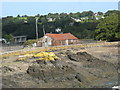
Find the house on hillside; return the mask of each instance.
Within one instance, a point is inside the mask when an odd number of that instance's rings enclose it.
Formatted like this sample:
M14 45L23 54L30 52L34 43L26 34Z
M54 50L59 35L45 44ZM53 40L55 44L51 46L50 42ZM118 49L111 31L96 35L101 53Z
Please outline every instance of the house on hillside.
M75 22L81 22L83 20L79 19L78 19L71 17Z
M71 33L57 34L52 34L48 33L44 36L42 37L44 38L40 39L41 41L39 42L43 43L39 45L42 45L42 47L54 46L65 45L78 44L78 38L71 34Z
M28 36L14 36L14 43L18 43L16 44L20 43L24 43L26 41L27 37Z
M48 22L52 22L56 20L56 18L47 18Z

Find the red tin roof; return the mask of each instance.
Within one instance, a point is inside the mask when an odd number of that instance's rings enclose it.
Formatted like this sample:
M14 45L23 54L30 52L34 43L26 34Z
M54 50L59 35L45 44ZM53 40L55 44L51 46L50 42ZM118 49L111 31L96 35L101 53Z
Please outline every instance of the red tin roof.
M47 33L49 34L45 34L55 40L64 40L73 39L71 40L75 39L79 39L70 33L58 34L51 34Z

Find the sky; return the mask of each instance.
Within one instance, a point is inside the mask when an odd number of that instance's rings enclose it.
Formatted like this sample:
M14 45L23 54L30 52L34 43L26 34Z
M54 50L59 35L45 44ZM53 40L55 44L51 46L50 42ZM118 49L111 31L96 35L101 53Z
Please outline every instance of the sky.
M108 2L109 1L103 2L94 2L96 1L88 2L82 2L76 1L70 2L66 1L68 2L9 2L5 1L7 2L2 2L2 17L11 16L17 16L18 14L20 15L24 15L33 16L38 14L43 15L47 15L49 13L60 13L65 12L63 13L68 13L73 12L71 13L79 12L88 11L90 10L94 12L99 12L97 11L105 12L109 10L118 10L118 3L117 1L113 2L112 1Z

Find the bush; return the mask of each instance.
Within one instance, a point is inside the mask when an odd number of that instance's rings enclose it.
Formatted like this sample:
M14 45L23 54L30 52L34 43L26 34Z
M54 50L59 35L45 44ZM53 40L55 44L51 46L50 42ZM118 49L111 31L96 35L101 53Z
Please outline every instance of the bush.
M22 45L27 46L32 46L33 43L37 42L37 40L28 40Z

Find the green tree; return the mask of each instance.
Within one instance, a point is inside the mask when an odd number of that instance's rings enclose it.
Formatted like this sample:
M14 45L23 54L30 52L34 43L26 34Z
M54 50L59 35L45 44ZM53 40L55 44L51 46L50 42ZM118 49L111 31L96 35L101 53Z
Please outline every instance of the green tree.
M81 17L92 16L93 16L94 12L90 11L84 11L81 13Z
M13 42L14 39L12 34L7 34L9 35L5 35L5 39L10 42Z
M17 17L20 17L20 15L17 15Z
M103 15L103 12L98 12L99 15Z
M118 25L118 21L119 19L120 21L120 18L118 18L118 14L111 14L111 15L106 17L105 19L101 20L97 27L96 32L95 30L96 34L96 39L99 40L104 40L111 41L120 40L119 34L120 36L120 31L118 27L118 26L119 24L120 25L119 23Z
M109 16L109 15L114 13L117 14L120 12L117 10L108 10L105 14L105 16Z

